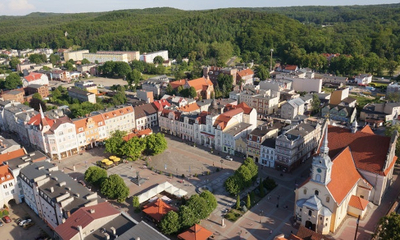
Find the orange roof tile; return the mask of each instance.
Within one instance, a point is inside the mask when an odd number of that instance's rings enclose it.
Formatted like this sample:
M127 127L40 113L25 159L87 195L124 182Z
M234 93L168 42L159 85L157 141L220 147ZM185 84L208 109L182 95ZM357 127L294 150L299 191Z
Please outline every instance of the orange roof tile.
M177 209L175 207L171 206L166 203L160 198L155 201L145 206L144 207L143 212L144 212L148 215L154 219L158 221L161 221L162 217L168 213L170 211L177 211Z
M250 107L244 102L241 103L237 105L229 104L228 103L225 107L226 110L228 111L234 109L240 108L243 109L243 110L245 114L250 114L250 112L254 109Z
M206 240L214 234L212 232L197 224L196 224L186 231L178 235L178 239L187 240Z
M349 147L346 147L343 151L338 154L334 159L332 159L333 163L331 175L331 180L327 186L333 197L338 204L340 204L353 187L357 184L358 180L362 177L357 170L354 164L352 153ZM331 134L330 132L328 136Z
M37 80L41 78L42 76L42 74L40 73L31 72L30 74L24 77L26 81L27 80L29 82Z
M103 113L103 115L105 119L109 119L111 118L120 116L125 114L132 113L134 110L132 106L124 106L126 107L111 109L110 111Z
M151 134L152 134L152 130L148 128L147 128L143 130L136 130L135 128L134 132L131 133L123 137L123 140L126 141L126 142L135 137L139 137L139 138L143 136L147 136Z
M200 109L198 105L196 104L198 103L193 103L179 108L177 109L183 112L192 112L197 110Z
M37 126L41 124L41 115L40 113L32 117L28 123L28 125L33 125ZM50 127L54 124L54 120L51 119L46 116L44 118L47 123Z
M242 77L250 75L254 75L254 72L250 69L249 68L238 72L237 74L242 78Z
M178 80L176 81L170 82L171 87L174 89L178 88L179 86L183 86L186 82L183 78L182 80Z
M297 65L286 65L284 69L287 70L295 71L297 67Z
M202 90L207 88L208 86L212 86L213 84L210 79L207 79L203 77L200 78L196 79L195 79L188 81L188 84L192 87L194 87L196 91Z
M369 125L365 125L367 126L364 126L360 132L368 133L373 134L375 134Z
M8 170L8 165L1 165L0 168L0 184L4 182L9 181L13 179L14 179L14 178L9 169ZM2 179L4 176L4 180Z
M349 205L356 208L361 210L365 210L369 202L368 200L364 199L354 195L352 195L349 202Z
M368 127L355 133L351 133L349 129L333 126L329 126L328 140L329 154L332 159L345 148L349 146L355 163L357 168L382 175L386 174L383 171L386 161L387 154L390 144L390 137L382 136L369 133Z
M10 152L5 153L0 155L0 164L1 164L5 161L6 161L16 158L24 156L26 153L24 149L23 148Z
M228 111L224 113L219 115L215 121L213 126L216 127L216 126L220 126L222 131L225 128L230 119L232 119L232 117L238 114L243 112L243 109L239 108L236 108Z

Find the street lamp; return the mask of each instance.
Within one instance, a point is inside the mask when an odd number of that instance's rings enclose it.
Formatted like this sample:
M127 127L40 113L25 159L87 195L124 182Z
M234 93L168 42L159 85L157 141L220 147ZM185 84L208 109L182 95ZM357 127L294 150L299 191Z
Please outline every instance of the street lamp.
M270 71L272 71L272 57L274 49L270 49L271 56L270 59Z

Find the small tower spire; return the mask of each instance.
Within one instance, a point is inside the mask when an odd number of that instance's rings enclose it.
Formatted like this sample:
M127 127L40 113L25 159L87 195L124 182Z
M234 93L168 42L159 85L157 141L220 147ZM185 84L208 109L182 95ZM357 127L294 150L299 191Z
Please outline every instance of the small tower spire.
M327 155L329 154L328 139L328 124L325 124L326 128L325 126L324 137L321 148L321 154Z

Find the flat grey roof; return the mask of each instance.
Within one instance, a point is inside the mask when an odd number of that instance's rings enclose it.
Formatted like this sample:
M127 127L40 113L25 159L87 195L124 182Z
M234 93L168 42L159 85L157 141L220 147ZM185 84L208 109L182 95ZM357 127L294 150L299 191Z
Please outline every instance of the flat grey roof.
M31 163L38 161L44 161L49 159L46 155L39 151L34 151L23 156L8 160L7 162L10 168L13 169L19 168Z
M127 231L123 234L118 237L118 240L128 240L137 239L139 236L141 240L168 240L170 239L163 235L155 229L142 220L141 222Z
M30 183L31 182L35 181L33 180L44 175L46 175L51 171L48 169L58 169L56 166L49 162L45 161L43 161L39 162L33 163L21 169L21 174L22 174L29 179L30 179ZM37 169L40 167L45 167L42 169Z
M241 122L243 123L238 123L228 129L229 130L224 131L225 134L229 134L230 135L235 136L248 128L251 127L251 124L245 123Z
M130 229L134 228L135 224L135 223L121 214L113 220L106 223L99 229L98 229L85 237L85 240L101 240L106 239L102 229L105 229L105 232L109 234L110 238L111 239L115 239L115 237L112 232L111 227L114 227L116 231L116 235L118 235L118 240L127 233ZM130 240L133 239L137 239L129 235L129 238L125 238Z

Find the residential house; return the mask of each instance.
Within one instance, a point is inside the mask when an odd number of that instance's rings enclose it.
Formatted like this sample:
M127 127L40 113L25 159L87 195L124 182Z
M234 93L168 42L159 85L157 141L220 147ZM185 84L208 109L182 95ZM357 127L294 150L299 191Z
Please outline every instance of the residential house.
M201 226L197 224L194 225L184 232L179 234L178 237L179 240L207 240L211 238L212 238L213 234L212 232Z
M252 125L244 122L238 122L234 124L233 124L229 127L224 128L222 131L221 145L216 144L216 149L228 154L232 155L236 155L237 152L243 153L243 149L241 145L236 147L236 143L241 139L246 138L249 133L253 130ZM218 137L218 133L219 129L216 130L217 134ZM218 140L217 138L217 142L218 144Z
M97 75L98 67L97 69L97 64L83 64L81 65L77 65L77 71L81 72L82 74L86 74L88 73L94 76Z
M260 89L266 90L270 90L278 92L280 92L284 90L291 90L292 88L293 83L291 80L279 79L273 79L275 80L270 80L260 81L259 86Z
M19 144L12 139L8 139L1 136L0 137L0 154L2 154L10 152L17 150L21 148Z
M389 85L387 85L386 95L389 96L391 94L399 94L400 90L400 84L399 84L396 82L393 83L392 81Z
M73 122L75 126L77 139L78 144L81 149L88 147L92 148L97 145L108 137L105 122L103 115L99 114L94 114L88 117L78 119L74 119Z
M185 114L189 114L200 113L200 109L196 102L194 102L194 103L180 107L176 109L184 113Z
M164 109L165 109L170 107L171 105L167 100L163 99L159 100L157 100L153 102L153 104L157 110L158 112L159 117L161 113Z
M305 96L301 97L300 97L304 102L304 111L307 112L312 111L313 105L312 106L313 102L313 95L311 94L306 94Z
M175 81L170 83L173 89L177 90L180 85L184 88L182 89L188 89L192 87L196 90L197 96L202 98L203 99L210 99L212 94L214 93L214 88L213 84L210 79L208 79L204 77L196 79L190 80L184 79L186 80L181 80Z
M165 60L167 60L169 59L168 54L168 50L160 50L162 51L158 51L149 53L144 53L140 55L140 61L143 61L147 63L153 63L155 57L160 56Z
M59 80L63 82L69 83L71 81L71 77L69 72L67 71L62 70L58 69L54 69L51 73L51 79L54 80Z
M222 74L232 76L233 82L233 86L237 84L238 71L239 70L235 68L231 68L227 67L225 68L213 66L209 66L207 67L203 67L203 75L205 78L209 78L214 85L218 84L217 83L218 75ZM243 77L244 75L246 79L247 81L247 73L243 73Z
M100 202L101 198L98 197L96 192L92 192L62 171L58 170L58 167L45 161L30 164L22 169L19 176L24 194L25 198L29 200L30 204L28 204L49 227L54 230L59 225L63 223L75 212L80 208L96 205Z
M41 73L31 72L31 73L23 78L22 83L24 88L29 87L27 86L33 84L44 85L49 85L49 80L47 76L47 75Z
M257 117L257 113L256 109L249 107L246 103L242 102L242 103L235 105L237 104L226 104L224 110L224 112L234 109L241 108L243 111L243 122L251 125L251 130L255 129L256 128L258 124Z
M218 116L214 121L213 126L215 129L215 149L219 151L231 152L235 152L233 134L239 134L251 126L249 124L245 129L239 128L243 130L239 132L234 130L229 134L224 134L224 130L230 129L231 127L235 126L239 123L243 123L243 115L244 111L240 108L236 108L223 113Z
M348 82L348 78L346 77L341 77L333 75L327 74L321 75L323 84L329 84L333 85L342 86L346 85Z
M238 101L241 103L245 103L250 107L256 109L257 113L262 116L274 113L278 110L278 105L279 101L280 93L275 91L269 90L259 90L255 88L251 89L251 88L246 89L246 90L239 92L238 97ZM231 96L233 92L231 92L230 95Z
M74 61L81 61L85 58L84 55L84 54L89 53L89 50L80 50L76 51L64 51L63 55L66 62L72 59Z
M368 103L370 104L365 105L363 109L361 111L359 119L368 123L374 126L375 127L377 127L381 125L385 122L395 120L393 119L398 119L398 117L400 113L400 103Z
M45 143L45 133L48 132L55 122L56 121L45 116L41 108L39 113L32 117L29 121L25 126L27 130L29 138L29 141L33 147L42 151L45 153L49 153L49 149L47 149L47 145Z
M370 74L360 74L355 77L355 82L359 85L366 86L370 83L372 82L372 75Z
M283 72L290 73L294 73L299 70L298 66L296 65L286 65L282 67L281 71Z
M275 150L276 142L276 138L274 137L270 138L266 138L262 143L260 147L260 159L259 163L264 166L273 168L275 167L276 155Z
M215 129L213 125L215 121L219 115L217 114L211 114L208 112L201 112L196 119L196 120L194 124L194 142L199 145L201 145L207 147L211 149L215 148Z
M9 203L10 200L15 199L15 195L16 193L15 188L17 184L17 183L14 177L9 169L7 164L2 164L4 165L0 165L0 205L3 206Z
M247 149L246 153L248 157L252 158L255 162L260 163L261 161L261 146L265 139L268 138L272 138L277 136L279 131L279 129L275 127L273 127L266 125L261 125L257 127L257 128L250 132L247 138Z
M97 84L96 84L92 81L78 81L74 83L74 86L83 90L94 94L98 94L98 91Z
M376 136L368 126L359 131L355 127L351 130L343 128L330 126L326 124L321 145L318 154L313 157L312 167L310 177L305 183L295 190L295 219L299 224L316 232L324 234L335 233L342 224L347 215L364 217L368 209L369 202L379 205L384 194L392 182L394 164L397 159L395 155L395 146L398 134L394 132L392 137Z
M69 97L78 99L79 101L84 102L89 102L95 104L96 102L96 94L83 90L79 88L73 87L72 87L68 89L68 93Z
M138 130L142 130L148 128L152 128L158 125L158 112L156 107L151 103L141 105L137 106L134 107L135 117L135 121L136 129Z
M137 97L141 100L145 101L147 103L153 103L154 101L153 93L152 91L148 91L141 89L139 90L137 90Z
M0 96L3 100L4 101L11 101L23 103L25 102L24 99L24 90L22 89L16 89L14 90L13 90L1 92L1 96Z
M286 172L291 172L295 168L308 159L314 153L318 146L318 142L320 138L321 130L321 125L317 122L307 122L297 125L292 125L287 128L290 128L276 138L276 147L275 145L276 158L275 165L276 169Z
M54 123L47 132L44 133L46 148L48 152L49 156L54 160L59 160L79 153L79 149L77 139L75 126L73 122L66 116L55 120Z
M158 97L164 95L166 89L169 83L169 79L166 75L163 75L154 77L148 79L142 83L142 89L148 91L153 91L153 93L154 97Z
M101 114L102 115L105 122L106 130L106 138L110 137L116 130L119 130L128 132L132 131L135 127L136 126L135 121L135 117L136 115L132 106L126 106L120 105L110 109L107 109L91 113L91 115Z
M340 88L332 92L329 100L329 104L335 105L339 105L349 107L355 107L356 105L356 99L349 97L349 88Z
M340 121L346 123L351 123L355 121L356 119L357 111L355 107L346 107L339 105L328 104L321 108L321 117L325 118L329 118L333 120Z
M253 83L254 73L252 69L248 68L237 72L237 80L236 82L240 83L241 81L242 85L253 85Z
M290 100L281 106L281 118L286 119L293 119L297 116L300 115L304 115L304 111L305 105L304 107L304 102L301 98L298 98Z
M36 84L30 84L29 86L25 88L25 91L26 95L31 95L35 93L39 93L42 98L44 98L48 97L49 93L49 87L47 86Z

